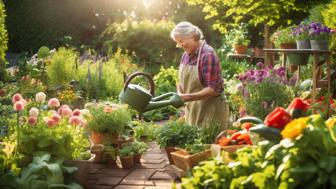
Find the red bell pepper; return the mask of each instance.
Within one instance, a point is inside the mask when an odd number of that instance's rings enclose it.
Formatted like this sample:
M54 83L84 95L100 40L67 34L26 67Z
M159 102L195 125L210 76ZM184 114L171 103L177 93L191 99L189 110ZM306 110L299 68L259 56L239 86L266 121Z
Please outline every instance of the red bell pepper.
M309 106L309 104L301 99L302 98L295 98L290 104L287 108L288 109L286 111L290 114L293 119L303 116L304 112L306 112Z
M238 132L237 132L233 134L232 134L230 138L232 140L237 140L238 138L242 133Z
M285 109L281 107L276 107L271 113L267 115L264 121L267 126L276 128L281 129L290 121L291 121L291 116L287 113Z
M252 127L252 123L248 122L246 122L241 125L242 128L247 130L248 132L251 127Z

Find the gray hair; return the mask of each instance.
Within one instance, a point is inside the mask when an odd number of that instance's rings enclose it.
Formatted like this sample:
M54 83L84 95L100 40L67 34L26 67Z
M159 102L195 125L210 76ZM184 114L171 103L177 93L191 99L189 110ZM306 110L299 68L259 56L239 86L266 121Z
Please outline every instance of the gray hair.
M197 40L200 40L204 38L203 33L198 27L189 22L185 22L185 21L177 24L173 30L171 31L170 36L171 38L175 40L175 35L177 35L183 38L194 37L196 41Z

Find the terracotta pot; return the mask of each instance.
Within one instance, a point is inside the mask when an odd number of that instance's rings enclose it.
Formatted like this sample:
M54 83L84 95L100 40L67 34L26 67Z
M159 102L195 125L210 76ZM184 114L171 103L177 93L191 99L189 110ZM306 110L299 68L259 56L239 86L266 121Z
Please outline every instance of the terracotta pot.
M165 148L169 162L170 164L174 164L174 161L173 161L171 156L171 152L175 152L176 151L175 147L165 147Z
M296 43L292 42L294 43L281 43L280 46L281 49L296 49Z
M110 166L117 167L116 158L109 155L108 157L107 155L107 162Z
M103 143L104 135L101 133L96 132L92 132L91 135L91 139L94 144L101 144Z
M246 54L247 48L247 46L245 45L238 44L234 46L236 54Z
M133 167L134 165L134 157L132 156L128 156L124 157L120 157L120 162L121 160L122 167L128 169Z
M103 162L104 161L103 159L104 145L100 144L97 144L93 146L90 149L91 153L94 154L95 154L94 161L94 162L99 163Z
M141 161L140 162L141 158L141 154L138 154L134 155L134 163L140 163Z

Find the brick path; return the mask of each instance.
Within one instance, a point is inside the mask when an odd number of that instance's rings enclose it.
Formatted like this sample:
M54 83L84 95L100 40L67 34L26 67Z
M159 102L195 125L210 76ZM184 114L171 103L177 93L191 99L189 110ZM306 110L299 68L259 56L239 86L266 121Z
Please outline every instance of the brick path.
M120 168L120 163L118 163L118 167L112 167L107 164L87 163L86 161L86 171L82 172L77 175L77 178L80 177L81 183L86 189L113 189L111 188L120 189L171 189L175 181L177 188L179 188L179 182L176 175L171 171L166 169L168 164L168 160L165 151L160 149L157 143L153 142L149 144L149 148L147 152L141 156L141 164L136 164L133 168L129 169L124 169Z

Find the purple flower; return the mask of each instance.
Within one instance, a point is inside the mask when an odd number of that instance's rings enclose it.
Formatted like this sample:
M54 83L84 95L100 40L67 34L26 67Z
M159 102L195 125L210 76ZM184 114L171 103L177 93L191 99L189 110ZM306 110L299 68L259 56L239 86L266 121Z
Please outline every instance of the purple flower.
M259 69L263 69L265 66L262 62L258 62L256 65L257 68Z

